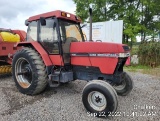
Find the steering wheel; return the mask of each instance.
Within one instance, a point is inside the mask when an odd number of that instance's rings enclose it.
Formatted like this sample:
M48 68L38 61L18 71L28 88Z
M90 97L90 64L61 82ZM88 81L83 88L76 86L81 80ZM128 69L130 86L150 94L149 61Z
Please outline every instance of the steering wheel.
M68 42L78 42L78 40L76 38L72 37L67 37L66 40L65 44L68 40Z

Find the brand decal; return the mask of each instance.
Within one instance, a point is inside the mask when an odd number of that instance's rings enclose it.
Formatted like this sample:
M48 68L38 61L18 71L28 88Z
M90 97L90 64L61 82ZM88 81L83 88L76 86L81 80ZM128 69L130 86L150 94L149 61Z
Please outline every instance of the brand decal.
M81 56L85 57L83 56L88 57L118 57L120 55L113 53L102 54L98 53L96 54L94 53L72 53L71 56Z

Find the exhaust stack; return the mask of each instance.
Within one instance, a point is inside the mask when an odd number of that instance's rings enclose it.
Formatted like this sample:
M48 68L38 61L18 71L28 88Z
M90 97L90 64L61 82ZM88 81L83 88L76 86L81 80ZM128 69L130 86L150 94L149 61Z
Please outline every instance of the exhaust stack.
M89 37L89 41L92 41L92 9L93 8L89 7L89 11L90 21L90 26Z

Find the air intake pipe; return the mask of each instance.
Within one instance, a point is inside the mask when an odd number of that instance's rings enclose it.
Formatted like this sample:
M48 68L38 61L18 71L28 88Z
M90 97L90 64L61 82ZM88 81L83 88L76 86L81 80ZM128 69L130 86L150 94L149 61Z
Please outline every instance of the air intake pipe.
M90 22L90 26L89 37L89 41L92 41L92 9L93 8L89 7L89 12Z

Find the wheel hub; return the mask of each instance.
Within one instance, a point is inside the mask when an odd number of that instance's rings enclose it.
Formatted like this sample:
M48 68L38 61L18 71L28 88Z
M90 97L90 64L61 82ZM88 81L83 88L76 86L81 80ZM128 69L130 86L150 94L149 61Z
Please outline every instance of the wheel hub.
M17 60L16 65L15 72L17 80L17 81L21 87L22 86L23 88L27 88L31 85L32 81L32 69L28 61L24 58L19 58L21 59Z
M91 107L96 110L100 111L104 110L107 105L107 101L104 95L101 93L97 91L92 91L94 92L89 93L88 97L88 101Z
M95 95L95 100L97 103L101 103L102 98L98 97L100 96L96 97Z
M28 80L31 84L32 75L31 77L32 73L32 71L30 65L29 64L25 66L24 71L25 71L24 76L27 80L28 78Z

